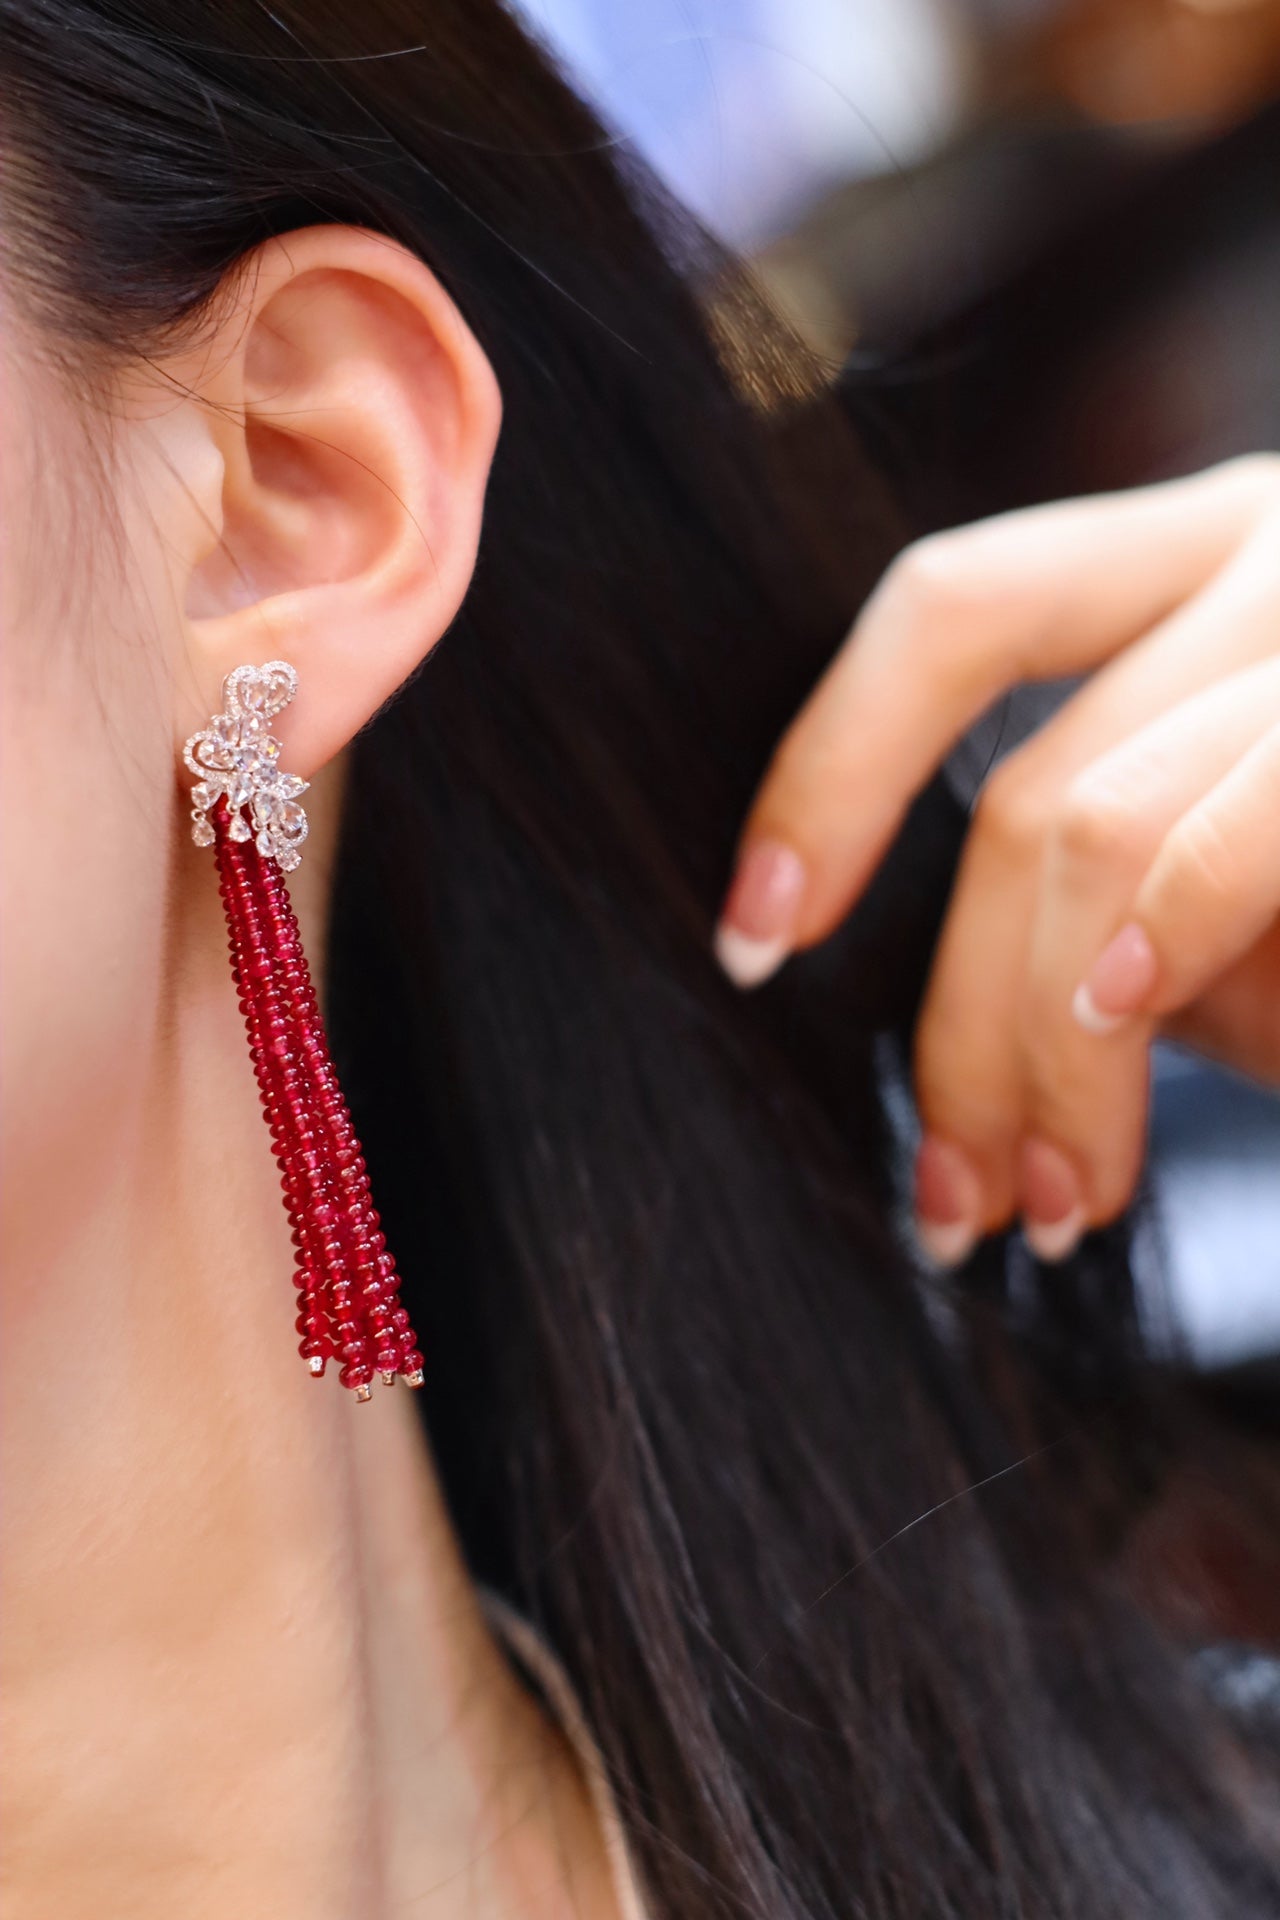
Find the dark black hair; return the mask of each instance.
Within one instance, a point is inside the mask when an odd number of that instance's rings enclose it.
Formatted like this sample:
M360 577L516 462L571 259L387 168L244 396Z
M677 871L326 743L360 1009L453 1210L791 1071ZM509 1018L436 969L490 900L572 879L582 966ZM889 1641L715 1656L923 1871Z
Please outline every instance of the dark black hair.
M10 266L42 323L70 354L152 351L200 317L227 274L264 237L321 219L383 229L430 260L494 364L506 410L475 583L454 630L356 744L334 905L330 1015L428 1359L425 1415L471 1567L535 1619L564 1659L603 1753L655 1916L863 1916L867 1920L1261 1920L1280 1911L1273 1783L1257 1740L1231 1724L1132 1569L1192 1417L1142 1350L1122 1235L1095 1235L1068 1270L1046 1275L1002 1242L949 1285L916 1272L895 1225L899 1149L885 1096L922 981L963 822L941 786L923 795L894 859L844 937L745 998L712 965L708 936L744 808L776 737L902 536L842 401L754 301L744 277L665 203L495 0L14 0L0 0Z

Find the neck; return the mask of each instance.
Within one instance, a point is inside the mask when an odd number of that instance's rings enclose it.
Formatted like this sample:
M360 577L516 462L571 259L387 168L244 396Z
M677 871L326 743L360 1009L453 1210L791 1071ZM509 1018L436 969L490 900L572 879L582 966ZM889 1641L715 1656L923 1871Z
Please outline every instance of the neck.
M128 1912L137 1920L253 1912L293 1920L412 1911L430 1917L608 1913L606 1866L581 1781L564 1745L525 1695L490 1638L451 1529L409 1392L400 1385L361 1407L331 1379L311 1381L294 1350L291 1248L230 980L211 870L177 915L170 1001L145 1032L99 1167L67 1170L67 1207L10 1288L2 1410L7 1464L3 1513L8 1911L22 1920Z

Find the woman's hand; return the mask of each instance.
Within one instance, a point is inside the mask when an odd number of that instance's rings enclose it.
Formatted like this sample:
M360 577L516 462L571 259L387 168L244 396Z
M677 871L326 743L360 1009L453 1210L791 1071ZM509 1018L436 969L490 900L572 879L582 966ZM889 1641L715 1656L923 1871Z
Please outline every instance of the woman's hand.
M1280 457L1256 454L1163 486L1019 512L925 539L902 553L874 593L844 647L782 740L752 808L716 947L739 984L757 984L792 951L824 938L853 906L914 797L952 746L997 696L1018 682L1089 675L1053 719L1001 763L980 793L917 1032L916 1079L924 1136L917 1167L917 1213L923 1246L945 1264L964 1259L978 1237L1020 1214L1028 1240L1042 1259L1064 1258L1086 1227L1110 1220L1131 1199L1144 1151L1151 1038L1168 1033L1259 1077L1280 1081Z

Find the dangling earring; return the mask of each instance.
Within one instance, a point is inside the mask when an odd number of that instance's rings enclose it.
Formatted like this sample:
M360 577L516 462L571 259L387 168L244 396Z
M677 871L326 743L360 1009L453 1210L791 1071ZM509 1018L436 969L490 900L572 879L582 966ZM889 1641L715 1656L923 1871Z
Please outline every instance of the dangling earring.
M279 768L280 745L267 723L294 698L297 672L284 661L235 668L224 681L223 711L186 742L183 758L198 780L192 790L192 836L198 847L214 846L230 943L232 969L296 1249L300 1350L313 1376L322 1376L330 1357L341 1361L339 1380L367 1402L375 1371L388 1386L401 1375L411 1387L422 1386L424 1365L408 1315L400 1304L398 1274L370 1195L365 1161L335 1071L283 874L297 867L309 824L298 799L309 783Z

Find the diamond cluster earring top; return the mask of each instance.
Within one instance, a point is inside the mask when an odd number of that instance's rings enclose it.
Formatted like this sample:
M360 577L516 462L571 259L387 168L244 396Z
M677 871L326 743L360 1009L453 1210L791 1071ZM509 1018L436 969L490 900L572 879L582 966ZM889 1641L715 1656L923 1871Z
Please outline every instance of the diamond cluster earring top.
M184 757L188 768L199 777L192 791L192 836L198 847L212 846L215 836L210 811L223 795L231 815L230 838L242 842L252 837L262 857L275 859L283 871L292 871L299 863L308 828L307 816L297 800L310 783L278 767L281 744L269 731L269 721L294 699L299 681L295 668L278 659L260 667L241 665L225 677L223 711L185 742Z
M331 1357L340 1362L339 1380L367 1402L375 1371L387 1385L422 1386L424 1361L399 1294L399 1276L372 1202L365 1160L337 1076L283 873L297 867L308 821L297 799L308 783L279 769L280 746L267 723L295 697L298 676L289 664L275 660L262 667L240 666L225 678L223 711L185 743L185 763L198 778L192 792L192 833L197 846L214 846L234 978L295 1247L299 1349L312 1374L320 1377Z

